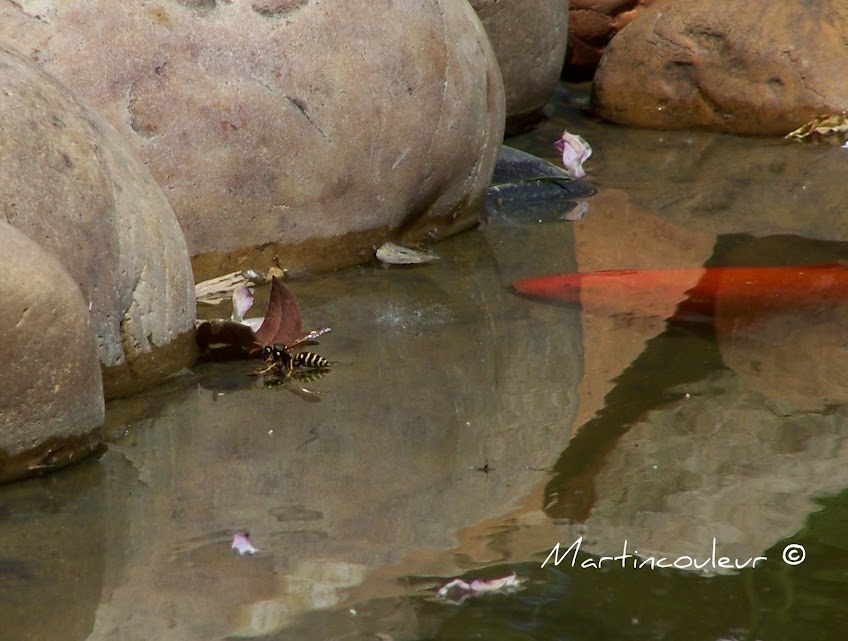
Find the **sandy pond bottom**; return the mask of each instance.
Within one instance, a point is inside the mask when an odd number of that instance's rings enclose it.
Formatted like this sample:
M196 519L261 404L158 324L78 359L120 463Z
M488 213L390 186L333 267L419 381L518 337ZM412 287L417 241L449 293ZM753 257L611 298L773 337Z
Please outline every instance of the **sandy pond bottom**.
M595 145L589 176L600 188L583 220L565 223L557 211L532 219L509 215L434 247L442 260L413 270L364 267L290 285L301 301L306 328L328 325L334 330L313 350L338 363L326 377L300 385L320 393L312 403L287 386L267 388L252 373L256 363L207 364L143 395L112 403L108 412L109 451L101 458L41 479L0 487L0 639L19 640L406 639L843 639L848 625L848 482L846 308L838 299L799 309L790 302L762 309L718 309L718 323L666 323L692 283L682 283L679 297L647 300L638 310L613 299L579 307L526 300L507 288L516 279L574 270L832 262L848 258L844 150L699 134L622 131L583 119L563 92L555 119L517 144L554 159L549 142L569 125ZM493 579L515 572L522 589L453 603L436 598L436 589L453 577ZM229 549L233 534L248 531L258 555L238 557ZM805 562L792 566L782 559L788 544L804 546ZM558 542L563 561L540 566ZM721 567L767 557L736 572ZM692 569L707 562L708 576Z

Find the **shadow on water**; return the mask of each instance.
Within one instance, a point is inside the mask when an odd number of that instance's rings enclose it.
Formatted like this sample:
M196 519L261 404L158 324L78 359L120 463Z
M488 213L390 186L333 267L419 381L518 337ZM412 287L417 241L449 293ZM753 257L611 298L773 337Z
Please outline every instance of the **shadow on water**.
M594 476L603 466L605 455L617 445L619 438L629 430L637 419L668 401L672 390L686 384L702 380L711 372L725 368L707 326L693 327L670 326L664 333L649 341L642 353L615 381L615 386L606 397L604 408L583 426L554 465L552 478L545 490L545 511L551 518L566 519L573 522L583 522L594 507L597 498L593 481ZM683 363L676 362L680 354L687 355ZM674 397L675 402L681 396L678 392Z

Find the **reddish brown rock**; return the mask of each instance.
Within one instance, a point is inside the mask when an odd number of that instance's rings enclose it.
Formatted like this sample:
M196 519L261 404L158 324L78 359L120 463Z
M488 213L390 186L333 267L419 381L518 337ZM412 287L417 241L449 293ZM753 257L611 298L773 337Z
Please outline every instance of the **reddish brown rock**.
M569 0L511 0L507 2L496 0L471 0L494 48L504 80L508 129L521 129L524 124L538 118L538 111L549 101L562 70L568 33Z
M814 4L800 0L780 2L752 2L745 0L705 0L700 3L660 0L612 41L596 73L594 88L596 113L603 118L622 124L657 128L698 128L742 134L783 135L822 113L840 113L848 109L848 86L845 82L845 70L848 66L848 4L834 0L823 0Z
M607 45L616 34L639 15L649 5L656 0L572 0L570 5L568 43L564 75L567 79L576 81L592 79L600 59Z
M3 365L0 375L0 483L42 473L80 459L97 449L100 443L99 429L104 419L104 404L99 365L87 304L73 279L56 258L12 226L0 220L0 361Z
M9 40L96 107L132 145L164 189L184 231L191 255L207 254L197 277L230 270L251 254L262 267L277 253L284 267L333 267L373 258L373 248L401 231L437 235L468 227L476 220L503 136L503 88L494 53L475 13L466 0L379 3L372 0L268 0L116 2L112 0L41 0L37 2L0 3L0 37ZM265 247L265 256L255 257L254 247Z

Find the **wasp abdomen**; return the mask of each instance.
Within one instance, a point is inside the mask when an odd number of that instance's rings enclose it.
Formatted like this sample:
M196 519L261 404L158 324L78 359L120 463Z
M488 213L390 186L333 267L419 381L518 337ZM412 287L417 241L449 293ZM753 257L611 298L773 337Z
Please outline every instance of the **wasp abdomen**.
M293 365L301 367L319 369L324 369L329 368L330 362L320 355L310 352L299 352L293 356Z

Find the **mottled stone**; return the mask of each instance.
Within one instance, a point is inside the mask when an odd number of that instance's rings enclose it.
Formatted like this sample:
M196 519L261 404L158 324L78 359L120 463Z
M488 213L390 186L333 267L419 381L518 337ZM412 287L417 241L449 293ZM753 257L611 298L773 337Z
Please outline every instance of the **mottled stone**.
M508 131L519 130L527 124L539 118L539 111L551 97L562 70L568 34L569 0L471 0L471 4L477 12L493 45L504 80Z
M649 5L656 0L572 0L570 4L568 42L564 73L565 78L576 81L591 79L607 45L613 37L640 14Z
M377 3L372 0L184 2L123 3L109 0L41 0L38 14L10 2L0 5L0 38L9 39L93 104L128 139L165 190L186 235L190 253L209 255L197 276L239 265L257 247L265 247L264 258L277 253L285 267L334 267L371 258L374 243L401 234L439 236L471 225L482 202L503 134L503 87L494 54L479 19L465 0Z
M108 396L151 383L187 364L191 358L185 347L190 344L194 318L193 280L183 235L162 191L120 135L96 113L73 96L67 88L12 50L0 46L0 162L0 217L28 235L60 260L81 290L91 308L92 326L102 366L108 371L105 381Z
M848 109L848 90L844 71L848 66L848 6L835 0L770 2L750 2L743 0L706 0L698 3L659 0L611 42L597 72L594 86L596 113L602 117L621 124L659 128L699 128L740 134L783 135L821 114L840 113Z
M104 419L104 401L98 360L87 305L75 282L55 257L7 223L0 221L0 330L0 362L4 363L0 377L0 483L45 472L82 458L97 449L100 443L99 429Z

